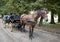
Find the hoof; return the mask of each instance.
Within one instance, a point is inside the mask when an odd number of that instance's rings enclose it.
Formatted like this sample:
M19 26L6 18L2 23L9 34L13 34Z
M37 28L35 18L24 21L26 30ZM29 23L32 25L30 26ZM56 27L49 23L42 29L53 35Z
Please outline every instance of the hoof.
M23 32L26 32L25 28L24 30L23 28Z
M22 32L26 32L26 30L24 29L19 30Z
M19 31L23 32L21 28L19 28Z
M31 39L35 38L31 35L29 35L29 39L33 40Z
M29 39L33 40L31 39L34 37L30 36L32 37L29 36Z

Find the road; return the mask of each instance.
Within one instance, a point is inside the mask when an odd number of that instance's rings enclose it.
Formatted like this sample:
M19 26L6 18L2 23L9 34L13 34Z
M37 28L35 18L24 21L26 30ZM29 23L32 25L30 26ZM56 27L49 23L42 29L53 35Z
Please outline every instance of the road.
M3 29L2 26L3 28L2 24L2 20L0 18L0 42L17 42L19 41L14 38L9 34L7 32L4 27Z
M0 42L15 42L5 31L1 28L1 24L0 26Z
M16 42L7 34L0 28L0 42Z
M35 29L34 28L34 32L33 35L34 37L31 41L31 38L30 40L28 36L29 34L27 26L26 29L27 27L26 32L21 32L15 28L14 27L13 32L10 32L8 28L4 29L6 28L2 28L2 25L0 24L1 29L0 30L0 41L3 42L8 42L6 41L11 42L60 42L60 34L53 33L41 30ZM0 18L0 22L1 24L1 20ZM5 33L4 34L4 32L5 32Z

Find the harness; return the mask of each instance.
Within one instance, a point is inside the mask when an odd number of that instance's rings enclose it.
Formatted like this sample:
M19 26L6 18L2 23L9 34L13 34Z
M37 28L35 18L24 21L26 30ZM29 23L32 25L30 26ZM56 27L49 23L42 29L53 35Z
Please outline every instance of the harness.
M29 16L26 16L26 22L31 22L35 23L37 22L33 19L35 18L29 18Z
M45 11L43 10L37 10L37 12L39 16L45 13Z
M26 16L22 16L22 19L24 17L25 18L24 23L32 22L35 23L37 22L33 19L35 18L29 18L29 16L27 14ZM22 20L21 23L23 23ZM30 13L29 15L31 15ZM21 19L20 18L20 20L21 20Z

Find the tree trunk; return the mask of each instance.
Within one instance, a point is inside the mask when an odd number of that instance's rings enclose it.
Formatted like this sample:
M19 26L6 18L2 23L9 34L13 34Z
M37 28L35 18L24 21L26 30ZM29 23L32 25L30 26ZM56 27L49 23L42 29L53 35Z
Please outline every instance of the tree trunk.
M39 26L44 25L42 24L43 22L43 18L42 16L39 22Z
M58 13L58 22L60 22L60 13Z
M51 11L51 22L49 23L54 24L55 24L54 19L54 13L55 12Z

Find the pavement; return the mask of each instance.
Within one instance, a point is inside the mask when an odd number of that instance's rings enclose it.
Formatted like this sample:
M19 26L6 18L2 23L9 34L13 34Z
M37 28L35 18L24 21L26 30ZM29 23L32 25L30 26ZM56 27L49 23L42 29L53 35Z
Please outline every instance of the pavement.
M29 30L27 26L26 27L26 32L20 32L17 28L13 28L13 32L10 32L8 26L7 28L3 28L2 23L0 18L0 24L1 22L0 27L1 27L0 32L1 33L0 36L0 41L3 42L60 42L60 34L53 33L45 31L38 29L34 29L34 33L33 34L34 38L32 39L33 40L29 39L28 35L29 37ZM1 40L1 38L2 38L2 39Z
M9 35L0 28L0 42L15 42Z

